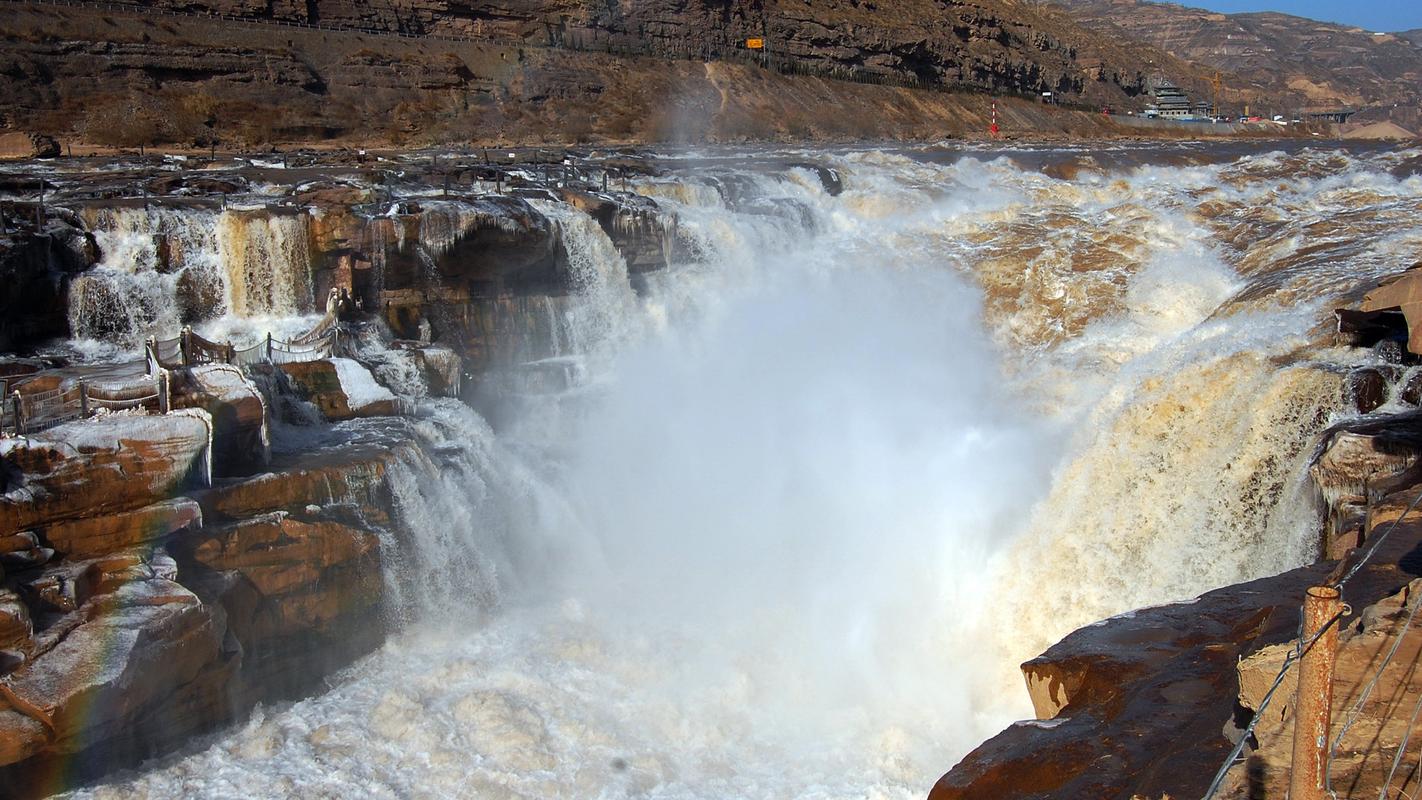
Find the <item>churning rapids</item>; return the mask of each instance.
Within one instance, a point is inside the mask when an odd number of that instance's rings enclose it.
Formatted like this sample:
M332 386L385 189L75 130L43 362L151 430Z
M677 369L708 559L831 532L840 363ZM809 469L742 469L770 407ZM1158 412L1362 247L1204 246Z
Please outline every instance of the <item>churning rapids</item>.
M1318 522L1302 473L1321 427L1340 415L1338 363L1362 357L1331 347L1324 323L1341 298L1409 265L1422 250L1422 180L1406 168L1415 151L1295 149L1283 153L1186 145L1102 151L853 151L805 154L842 175L844 192L831 197L813 169L751 166L721 154L635 187L674 212L686 255L634 288L625 262L591 217L552 201L537 206L560 227L579 291L558 313L549 363L566 365L572 386L554 393L505 393L495 427L456 401L423 400L425 435L458 454L438 487L407 481L396 500L422 531L418 552L384 559L408 624L381 649L331 680L324 695L259 711L243 725L74 797L921 798L940 774L985 737L1032 713L1016 666L1079 625L1291 567L1314 557ZM298 284L262 281L290 294Z

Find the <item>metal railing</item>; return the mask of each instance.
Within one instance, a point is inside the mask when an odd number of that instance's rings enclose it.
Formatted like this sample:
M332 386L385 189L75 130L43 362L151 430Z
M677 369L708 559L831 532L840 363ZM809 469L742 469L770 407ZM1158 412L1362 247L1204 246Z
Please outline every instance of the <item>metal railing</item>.
M350 349L334 313L328 313L312 330L291 340L281 340L268 333L264 340L245 348L206 339L185 326L178 336L170 339L149 338L144 345L145 374L153 381L153 391L135 395L130 392L117 396L95 393L85 380L50 391L25 393L18 390L6 394L0 406L0 435L17 436L39 432L73 421L90 417L100 411L117 411L146 408L166 414L171 407L171 372L209 364L227 364L248 367L264 364L283 364L313 361L338 356Z
M1230 770L1245 760L1240 755L1287 675L1297 664L1305 674L1300 676L1293 711L1295 715L1295 738L1290 780L1290 796L1301 800L1341 797L1333 786L1333 766L1346 734L1354 726L1414 622L1422 602L1410 597L1408 612L1400 630L1392 631L1393 643L1379 664L1370 668L1371 676L1355 703L1346 710L1336 736L1332 736L1332 683L1337 644L1337 627L1354 611L1341 601L1343 589L1369 563L1393 533L1422 503L1422 489L1407 507L1358 554L1346 572L1323 586L1311 588L1301 608L1298 634L1267 693L1263 697L1235 746L1218 770L1202 800L1212 800L1224 787ZM1422 696L1412 710L1405 736L1397 748L1378 795L1379 800L1385 800L1404 757L1413 726L1422 712ZM1318 604L1320 596L1327 594L1336 610L1306 626L1310 604ZM1306 706L1311 714L1307 714L1299 707ZM1307 755L1300 764L1300 753ZM1311 666L1316 674L1308 676ZM1418 757L1422 769L1422 753Z
M165 414L169 408L170 382L167 372L161 372L154 380L152 391L138 395L108 396L95 392L86 381L79 381L73 385L43 392L25 393L17 389L5 397L0 415L0 435L17 436L32 434L48 430L63 424L90 417L101 411L112 412L146 408Z
M269 332L264 340L245 348L206 339L185 327L177 338L163 340L150 337L145 344L145 360L149 374L154 375L159 370L183 369L206 364L231 364L246 366L312 361L335 356L343 352L341 330L333 315L328 315L312 331L291 340L277 339Z

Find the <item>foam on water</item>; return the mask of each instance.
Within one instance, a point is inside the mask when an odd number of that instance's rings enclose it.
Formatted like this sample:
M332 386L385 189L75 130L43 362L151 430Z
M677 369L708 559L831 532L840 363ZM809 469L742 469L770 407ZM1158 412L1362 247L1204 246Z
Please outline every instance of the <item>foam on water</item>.
M213 338L261 338L268 329L280 334L301 328L314 310L306 214L155 207L90 208L85 215L102 257L98 265L72 281L68 306L72 334L92 350L98 341L134 350L149 336L172 338L187 323Z
M1289 279L1258 290L1257 248L1279 253L1289 219L1260 212L1264 197L1325 220L1370 211L1392 226L1390 245L1357 241L1333 258L1360 258L1359 276L1406 266L1421 185L1385 174L1390 162L1328 153L1292 155L1304 177L1279 190L1279 159L1093 172L1067 182L988 154L941 164L873 150L834 158L847 190L832 198L803 169L756 175L730 168L638 186L676 215L681 247L695 258L649 277L642 297L631 294L624 261L592 221L562 206L539 206L560 228L579 293L558 309L558 355L584 366L555 402L517 401L500 433L451 400L423 404L424 453L391 471L404 532L382 544L394 611L409 627L315 698L271 710L158 768L79 794L91 796L226 796L800 798L915 798L976 742L1030 711L1015 665L1082 623L1291 567L1312 557L1314 517L1301 481L1303 460L1338 397L1336 373L1297 355L1333 293L1350 290L1335 266L1291 261ZM1322 296L1300 306L1299 286Z

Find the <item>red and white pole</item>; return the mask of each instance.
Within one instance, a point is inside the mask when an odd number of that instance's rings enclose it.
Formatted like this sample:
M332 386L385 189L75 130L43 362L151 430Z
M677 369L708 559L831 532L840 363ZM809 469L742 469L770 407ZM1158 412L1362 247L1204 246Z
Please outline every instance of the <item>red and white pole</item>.
M990 133L993 139L997 138L1000 130L997 121L997 107L994 99L991 106L991 118Z

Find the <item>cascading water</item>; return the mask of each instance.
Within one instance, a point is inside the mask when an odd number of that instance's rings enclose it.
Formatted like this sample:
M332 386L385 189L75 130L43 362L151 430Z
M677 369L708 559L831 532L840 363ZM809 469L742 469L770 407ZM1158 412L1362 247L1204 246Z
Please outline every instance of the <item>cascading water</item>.
M78 340L102 340L132 350L149 336L173 337L184 324L193 324L217 338L251 327L263 332L274 325L285 330L294 318L314 311L306 214L153 206L90 209L85 216L102 256L100 263L72 283L69 303L71 331Z
M293 315L310 311L314 305L309 257L308 217L305 213L225 212L219 219L219 238L222 250L222 260L226 268L231 311L241 316L269 315L276 316Z
M1357 357L1310 344L1315 324L1336 295L1415 260L1422 234L1414 214L1422 180L1389 174L1401 154L1268 153L1215 164L1149 165L1170 155L1143 153L1140 167L1080 170L1070 181L1022 168L1004 156L937 160L871 151L833 157L847 190L831 198L809 170L747 171L731 165L638 186L676 214L681 247L696 259L648 278L641 296L631 294L624 264L592 221L558 205L539 206L559 224L579 290L559 313L559 345L586 367L557 403L508 398L514 418L496 432L453 402L425 403L421 434L430 463L403 464L392 478L407 533L384 561L412 626L321 696L262 713L200 752L93 793L145 794L723 798L918 798L967 748L1029 710L1015 665L1083 622L1291 567L1311 557L1316 522L1298 479L1314 435L1336 412L1339 377L1324 362ZM1312 260L1305 234L1349 215L1386 240L1339 241L1326 263Z
M199 316L227 314L230 307L217 230L216 212L155 207L94 209L86 217L103 258L97 266L73 282L69 304L71 331L80 339L109 339L132 345L154 330L168 335Z

